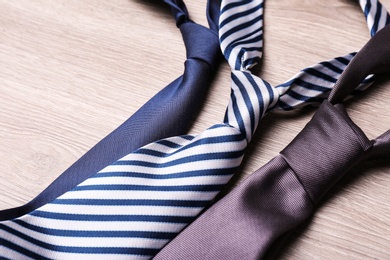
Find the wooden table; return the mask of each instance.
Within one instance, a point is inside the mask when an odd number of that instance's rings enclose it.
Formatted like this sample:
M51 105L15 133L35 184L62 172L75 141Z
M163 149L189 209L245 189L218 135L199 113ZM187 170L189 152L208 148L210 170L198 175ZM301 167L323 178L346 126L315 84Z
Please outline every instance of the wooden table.
M95 1L65 0L50 1L42 0L0 0L0 209L22 205L37 195L59 175L90 148L119 125L160 89L182 73L185 53L180 34L168 9L155 1L127 0ZM390 162L365 162L351 170L351 174L340 182L324 199L310 222L299 228L281 252L281 259L390 259ZM370 37L358 1L342 0L313 1L295 0L273 0L265 3L264 60L258 74L272 84L282 83L303 68L318 62L359 50ZM278 154L308 122L315 110L304 109L293 112L269 114L261 123L237 177L237 183ZM362 95L348 102L348 110L352 118L371 139L390 128L390 101L390 80L381 80ZM223 62L212 84L204 106L189 133L198 133L215 123L222 122L230 91L230 69ZM187 1L192 20L206 26L205 9L206 1ZM383 4L390 10L390 0L383 0Z

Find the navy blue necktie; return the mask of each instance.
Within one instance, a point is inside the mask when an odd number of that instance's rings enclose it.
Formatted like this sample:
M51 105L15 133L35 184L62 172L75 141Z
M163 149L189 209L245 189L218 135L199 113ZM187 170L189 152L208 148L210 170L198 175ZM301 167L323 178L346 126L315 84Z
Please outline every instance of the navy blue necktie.
M216 69L220 54L217 32L217 28L219 12L219 1L210 0L207 9L207 16L210 28L199 25L189 20L188 13L185 7L183 8L181 1L165 0L170 6L177 25L182 35L187 54L184 73L154 96L135 113L119 127L98 143L63 173L48 187L40 194L30 202L18 208L0 211L0 219L9 219L28 212L51 201L63 193L71 189L81 182L113 162L144 145L159 139L176 135L185 134L189 128L194 117L199 110L203 101L212 76Z

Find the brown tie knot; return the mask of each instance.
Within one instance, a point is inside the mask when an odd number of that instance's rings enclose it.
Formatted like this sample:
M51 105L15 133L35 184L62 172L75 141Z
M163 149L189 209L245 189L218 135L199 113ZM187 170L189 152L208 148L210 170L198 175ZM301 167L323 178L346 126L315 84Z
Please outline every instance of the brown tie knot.
M325 100L313 118L290 144L281 152L282 155L298 177L305 188L313 203L317 203L322 196L343 176L345 172L365 158L367 153L373 145L374 141L370 141L365 135L359 127L354 124L348 116L342 105L333 105Z

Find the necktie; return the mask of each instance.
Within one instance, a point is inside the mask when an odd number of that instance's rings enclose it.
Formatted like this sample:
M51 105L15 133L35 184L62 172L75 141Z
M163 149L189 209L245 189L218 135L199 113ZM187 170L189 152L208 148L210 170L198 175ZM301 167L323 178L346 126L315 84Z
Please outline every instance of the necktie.
M4 235L2 241L10 251L40 257L74 257L78 256L105 257L113 256L118 257L150 258L192 220L215 196L231 177L241 162L246 147L257 127L258 122L267 111L277 107L288 109L301 105L319 102L327 95L335 80L330 76L323 80L324 75L338 76L353 55L349 55L320 64L325 69L324 73L317 67L304 71L287 83L274 88L261 79L251 74L249 70L260 58L262 47L262 24L263 6L262 1L227 2L221 8L221 18L225 15L227 19L221 19L219 35L222 49L232 69L232 93L223 124L216 124L197 136L179 136L160 140L145 146L111 164L53 201L22 216L4 221L0 224ZM185 6L181 1L176 1L176 18L181 21ZM294 93L301 94L298 99Z
M350 63L335 85L329 96L329 101L325 100L312 119L298 135L280 154L250 176L230 193L212 206L173 240L154 259L260 259L265 258L274 259L272 253L268 251L272 244L281 236L307 219L313 211L314 207L325 193L353 166L366 159L388 158L390 150L390 130L373 140L369 140L358 126L352 122L340 101L370 73L390 72L390 26L387 26L369 41Z
M120 126L97 144L71 166L40 194L30 202L18 208L0 211L0 220L12 218L24 214L49 202L75 186L106 166L142 146L159 139L176 135L185 134L190 125L193 118L199 109L210 81L212 73L216 70L217 61L220 53L218 39L216 34L218 17L218 1L211 1L208 7L208 20L211 30L188 20L188 13L185 8L181 9L177 6L176 1L166 1L170 5L177 25L180 29L186 49L187 55L184 73L154 96L134 114Z

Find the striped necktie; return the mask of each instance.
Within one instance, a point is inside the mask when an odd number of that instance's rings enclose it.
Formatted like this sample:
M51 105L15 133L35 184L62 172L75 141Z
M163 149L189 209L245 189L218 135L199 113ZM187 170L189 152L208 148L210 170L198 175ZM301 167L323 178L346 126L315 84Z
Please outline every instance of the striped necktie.
M187 54L187 58L183 75L178 78L168 85L153 97L119 127L98 143L63 173L47 188L29 203L14 209L0 211L0 219L8 219L25 214L51 201L65 192L71 189L106 166L114 162L120 158L149 143L166 137L185 134L189 128L194 117L199 110L204 98L212 76L216 69L220 54L217 32L219 1L210 1L207 15L210 29L188 20L188 13L185 8L181 9L175 1L164 1L170 5L177 25L182 35Z
M339 75L353 55L349 55L316 65L301 72L287 83L274 88L263 80L251 74L249 70L260 58L262 51L262 27L263 5L262 1L248 1L236 2L225 1L221 8L220 28L219 33L222 50L232 69L232 93L223 123L214 125L197 136L187 135L163 139L145 146L123 157L49 203L26 214L1 222L2 241L9 255L56 258L69 257L90 257L147 259L151 257L190 222L194 219L201 210L210 203L222 187L226 184L242 161L245 149L257 127L259 121L266 112L275 108L290 109L297 106L319 102L324 99ZM178 4L175 10L185 10L185 5L180 1L174 1ZM296 93L300 94L302 98L296 98Z
M154 259L186 259L190 260L201 259L275 259L275 254L285 240L285 234L309 218L320 199L350 168L367 159L390 158L390 130L373 140L369 140L360 128L352 122L340 101L370 73L390 73L390 24L372 38L350 63L335 85L329 97L329 101L325 100L312 119L298 135L280 154L241 183L230 193L207 210L163 249Z

